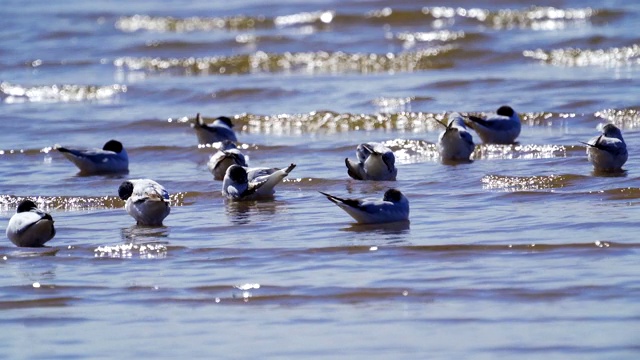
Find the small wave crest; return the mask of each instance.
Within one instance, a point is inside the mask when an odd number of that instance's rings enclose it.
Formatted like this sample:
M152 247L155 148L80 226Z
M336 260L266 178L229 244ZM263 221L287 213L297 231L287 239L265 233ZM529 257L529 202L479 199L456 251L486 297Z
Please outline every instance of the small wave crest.
M94 251L94 257L123 258L134 258L134 257L142 259L158 259L165 258L167 254L167 247L162 244L152 243L142 244L126 243L128 244L106 245L97 247Z
M205 31L220 30L224 29L233 30L251 29L272 26L273 22L262 16L255 17L243 16L241 15L228 17L216 18L192 17L186 18L162 17L136 14L132 16L125 16L118 19L115 24L116 29L126 32L134 32L142 30L160 32L184 32Z
M555 66L570 67L586 67L595 66L609 68L614 68L623 66L636 65L640 65L640 45L634 44L630 46L616 47L605 49L587 49L571 48L548 50L539 49L533 50L524 50L523 56L537 60L543 63Z
M4 194L0 196L0 209L5 211L14 210L21 201L28 199L34 201L39 208L49 211L54 209L59 210L79 210L102 209L118 209L124 207L125 202L116 196L87 196L83 197L77 196L49 196L27 197ZM170 206L182 206L186 204L190 198L199 196L199 193L179 192L170 195Z
M120 57L113 62L116 67L132 71L173 72L179 75L202 75L211 74L222 75L260 73L293 72L322 73L373 73L396 72L411 72L424 70L448 68L452 66L452 60L445 55L454 48L451 46L440 46L413 52L380 54L366 53L324 52L303 52L275 54L259 51L255 53L230 56L221 56L197 58L180 58Z
M482 144L478 146L477 145L473 156L475 159L544 159L562 157L567 157L567 151L566 147L559 145L543 144L545 145L528 144L508 145Z
M153 16L142 14L120 17L115 23L115 28L124 32L148 31L157 32L185 32L229 30L235 31L242 30L279 28L294 26L325 26L329 24L333 26L350 26L354 24L371 25L386 24L393 25L422 24L426 21L432 21L436 27L442 26L444 21L459 19L472 20L496 29L529 28L536 30L554 30L564 28L569 24L579 24L589 21L595 22L608 20L620 14L618 11L604 9L582 8L558 8L547 6L533 6L523 9L489 9L437 6L439 7L425 7L412 10L398 9L386 7L361 13L347 13L330 10L309 11L271 17L262 15L254 16L239 15L223 17L201 17L197 16L181 18L166 16Z
M0 98L6 103L39 102L69 102L105 100L113 98L118 94L127 92L127 86L117 84L104 86L86 85L75 85L71 84L61 85L56 85L34 86L29 87L5 82L0 83Z
M570 175L557 175L542 176L531 176L525 177L515 176L487 175L482 178L482 182L484 190L498 190L510 192L556 189L562 188L571 184L578 177Z
M552 7L533 6L526 9L507 9L491 10L478 8L428 7L423 7L422 12L436 21L446 19L460 18L473 20L496 29L527 28L535 30L555 30L563 28L568 24L582 23L588 21L597 16L608 16L612 12L590 8L571 8L563 9Z
M595 117L605 120L605 121L613 123L617 126L623 129L634 129L640 127L640 112L636 109L630 109L606 109L599 111L595 113Z

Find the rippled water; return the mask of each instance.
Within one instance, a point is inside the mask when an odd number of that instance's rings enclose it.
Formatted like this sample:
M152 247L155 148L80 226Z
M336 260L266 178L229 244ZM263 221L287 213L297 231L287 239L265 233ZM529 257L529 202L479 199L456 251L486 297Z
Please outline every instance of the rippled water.
M640 6L626 1L544 1L534 6L517 2L309 1L246 1L215 4L205 1L22 2L11 0L3 4L0 40L0 223L4 227L21 199L31 198L54 216L58 233L45 249L15 248L8 239L1 242L0 320L6 329L0 343L6 358L138 357L311 358L396 358L404 355L434 358L637 358L640 353L639 244L635 231L640 213L638 153L640 50L637 21ZM233 117L241 147L254 167L298 165L270 202L225 203L205 163L215 149L199 144L190 125L198 111L208 120L221 115ZM473 114L492 111L506 103L520 113L524 126L517 145L477 145L471 164L441 165L435 145L442 119L453 111ZM380 196L388 187L397 187L411 199L410 225L358 226L317 191L356 197ZM124 178L153 178L170 190L173 209L163 228L139 227L125 212L116 190ZM54 150L54 145L100 147L110 138L122 140L130 156L130 173L125 176L79 176L75 167ZM620 126L631 151L624 173L612 177L593 173L582 145L607 121ZM394 150L399 170L397 182L359 182L348 179L343 158L353 157L356 144L380 140Z

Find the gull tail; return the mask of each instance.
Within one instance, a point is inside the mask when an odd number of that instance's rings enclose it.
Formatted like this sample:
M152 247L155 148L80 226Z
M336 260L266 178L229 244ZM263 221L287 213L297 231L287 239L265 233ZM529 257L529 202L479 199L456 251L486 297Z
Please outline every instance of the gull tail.
M206 127L205 126L204 122L200 113L197 113L195 120L194 127L202 128Z
M60 147L56 147L55 149L64 154L69 154L74 156L75 157L84 157L84 155L81 151L70 149L64 147L58 146Z
M601 150L605 150L605 148L604 147L600 145L600 141L603 135L600 135L593 144L592 144L585 142L579 141L579 143L581 143L590 147L596 148Z
M336 203L340 201L340 199L334 196L324 192L320 191L319 192L319 193L327 197L327 199L331 201L332 202Z
M477 124L485 127L489 126L489 125L488 121L482 118L472 115L468 115L463 119L468 120L464 122L469 126L473 128L474 125Z
M325 196L326 196L328 200L338 205L342 205L343 204L352 207L357 208L359 204L360 203L356 200L352 199L343 199L321 191L318 192Z
M286 174L287 176L297 165L293 163L289 165L284 171Z

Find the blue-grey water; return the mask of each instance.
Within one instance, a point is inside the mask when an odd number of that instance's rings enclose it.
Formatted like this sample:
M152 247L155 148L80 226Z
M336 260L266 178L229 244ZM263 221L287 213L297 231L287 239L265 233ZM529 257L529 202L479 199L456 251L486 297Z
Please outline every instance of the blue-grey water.
M205 1L5 1L0 8L0 226L4 229L21 198L32 198L54 217L58 235L42 249L17 248L6 238L0 242L1 358L398 358L403 356L449 359L636 359L640 354L640 242L637 231L640 214L640 100L640 5L627 1L541 1L532 6L513 0L489 1L294 0L215 2ZM222 114L231 117L251 166L283 167L293 162L298 165L270 202L226 203L206 165L213 148L199 144L190 125L198 111L209 121ZM440 163L434 144L442 128L435 122L451 112L478 113L495 111L499 105L510 104L524 119L517 145L482 145L477 135L474 162L452 166ZM389 187L399 188L411 201L410 225L360 226L317 191L352 197L380 197ZM127 178L153 178L171 192L172 211L162 227L139 227L125 211L116 189ZM109 139L120 139L130 154L130 174L117 176L82 176L53 146L100 147ZM621 128L630 150L624 173L609 177L593 172L581 143L598 134L598 125L612 121ZM343 158L354 157L356 144L381 140L395 151L398 168L397 182L359 182L348 178Z

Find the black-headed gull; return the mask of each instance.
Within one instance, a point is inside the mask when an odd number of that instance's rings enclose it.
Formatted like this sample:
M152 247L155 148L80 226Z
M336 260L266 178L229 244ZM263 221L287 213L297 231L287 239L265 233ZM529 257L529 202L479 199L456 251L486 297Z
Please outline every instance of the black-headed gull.
M118 194L121 199L126 201L125 208L128 214L136 220L138 225L161 226L163 221L170 214L169 195L163 186L152 180L149 179L125 180L119 187Z
M622 136L621 130L614 125L609 123L602 127L602 134L594 137L584 144L587 145L586 153L589 160L596 171L609 172L614 172L621 171L622 167L628 159L628 153L625 141Z
M232 165L228 168L223 180L222 189L222 195L228 199L236 201L247 200L252 200L267 197L272 197L275 192L274 187L282 181L297 165L291 164L285 169L250 168L248 169L238 165Z
M357 161L353 161L348 158L345 159L345 164L348 170L348 175L352 178L358 180L396 180L397 172L395 165L395 157L393 152L381 143L370 142L357 145L356 151Z
M521 121L519 115L509 106L501 106L496 113L489 115L485 118L474 116L467 116L468 121L467 125L473 129L479 136L484 143L499 144L512 144L519 135L521 131Z
M214 177L215 180L223 180L225 174L228 167L235 164L243 167L247 167L246 159L242 153L232 141L226 140L219 143L221 144L219 149L215 154L211 156L208 162L207 167Z
M398 189L389 189L384 194L383 199L357 199L341 198L323 192L319 192L324 195L348 214L359 223L366 224L385 223L403 221L407 221L409 216L409 201Z
M51 215L37 208L36 204L30 200L24 200L19 203L16 213L11 217L6 230L6 235L17 247L41 247L55 236L56 232L54 225L54 221Z
M114 140L110 140L104 144L103 149L75 149L58 146L54 147L80 169L80 173L85 174L120 173L124 173L128 172L128 168L129 162L127 153L121 142Z
M196 132L199 144L209 144L226 140L236 142L237 140L236 136L233 130L233 124L230 118L223 116L216 118L213 123L209 125L205 124L199 112L196 116L195 122L191 124Z
M469 161L475 147L472 136L465 125L464 120L459 113L453 113L449 115L448 124L440 123L445 126L445 129L439 136L437 145L438 151L443 161Z

